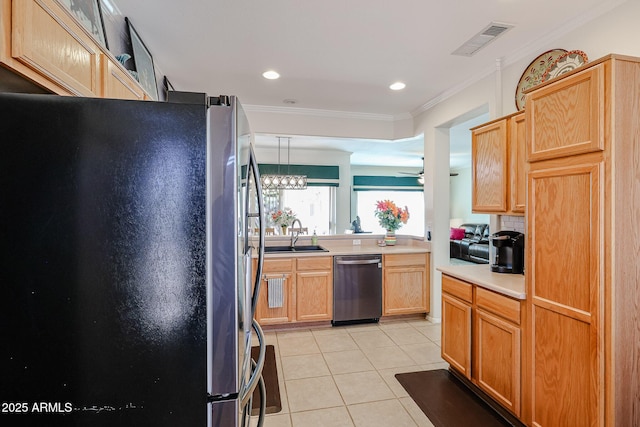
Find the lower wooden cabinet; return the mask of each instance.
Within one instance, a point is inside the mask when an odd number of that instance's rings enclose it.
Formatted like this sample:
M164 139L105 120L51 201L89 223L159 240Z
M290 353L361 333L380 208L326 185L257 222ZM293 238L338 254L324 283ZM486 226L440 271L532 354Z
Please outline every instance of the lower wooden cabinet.
M304 258L281 258L265 259L261 281L261 290L255 316L257 321L262 325L279 324L297 322L331 320L332 316L333 290L332 257L308 257ZM283 297L282 306L270 308L268 303L269 289L268 280L283 278Z
M430 312L429 263L429 254L423 253L416 254L395 254L383 256L383 315L391 315L421 313Z
M517 417L521 416L522 340L522 324L521 317L523 301L516 300L444 274L442 278L442 332L441 347L442 357L457 371Z
M516 415L520 416L521 398L521 332L519 327L479 308L476 311L475 323L476 351L475 361L477 385L502 405Z
M282 257L265 259L261 281L261 290L255 316L261 325L265 325L317 321L331 321L333 316L333 256L310 256L308 257ZM383 258L383 315L393 315L425 313L430 312L429 263L429 253L410 253L386 255ZM269 308L268 301L269 290L268 279L284 278L283 299L282 306ZM254 261L254 272L256 266Z
M333 287L332 264L332 257L297 258L296 289L295 295L296 303L296 321L312 321L331 320L333 307Z
M442 331L441 348L442 358L450 364L455 369L466 377L471 379L471 353L472 309L471 304L445 293L443 285L442 300Z
M294 259L290 258L280 258L276 259L264 259L263 274L261 280L261 288L255 315L256 320L262 325L289 323L294 320L293 309L291 302L291 297L294 287ZM268 279L278 279L284 278L283 289L283 302L281 307L276 307L270 308L268 302ZM256 270L254 261L254 271Z

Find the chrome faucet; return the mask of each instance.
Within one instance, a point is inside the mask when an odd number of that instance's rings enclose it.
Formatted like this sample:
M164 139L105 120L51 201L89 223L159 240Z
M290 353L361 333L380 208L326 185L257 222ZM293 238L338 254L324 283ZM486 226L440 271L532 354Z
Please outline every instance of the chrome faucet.
M297 219L294 219L291 225L291 243L290 245L292 248L296 246L295 245L302 230L302 225L299 219L295 218ZM297 222L299 226L297 230L293 227L296 223Z

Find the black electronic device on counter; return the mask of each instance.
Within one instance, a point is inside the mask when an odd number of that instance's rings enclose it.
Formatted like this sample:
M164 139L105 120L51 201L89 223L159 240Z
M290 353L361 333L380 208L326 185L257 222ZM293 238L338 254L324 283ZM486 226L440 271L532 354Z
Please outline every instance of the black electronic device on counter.
M500 231L490 235L490 267L492 272L504 273L523 274L524 270L524 242L525 238L524 234L514 231Z

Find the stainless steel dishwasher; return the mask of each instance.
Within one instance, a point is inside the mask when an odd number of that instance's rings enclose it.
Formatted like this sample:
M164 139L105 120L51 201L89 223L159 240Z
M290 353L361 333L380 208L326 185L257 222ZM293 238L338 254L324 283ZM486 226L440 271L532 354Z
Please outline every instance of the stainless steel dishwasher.
M334 274L333 293L334 297L332 325L369 321L378 321L382 314L382 254L367 255L334 256Z

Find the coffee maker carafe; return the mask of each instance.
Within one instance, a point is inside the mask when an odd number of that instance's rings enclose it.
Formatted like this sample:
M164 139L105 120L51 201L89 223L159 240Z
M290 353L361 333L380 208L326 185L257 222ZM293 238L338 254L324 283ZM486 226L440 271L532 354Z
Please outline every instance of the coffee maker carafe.
M513 231L500 231L490 236L490 255L491 271L501 273L523 274L524 270L524 234Z

